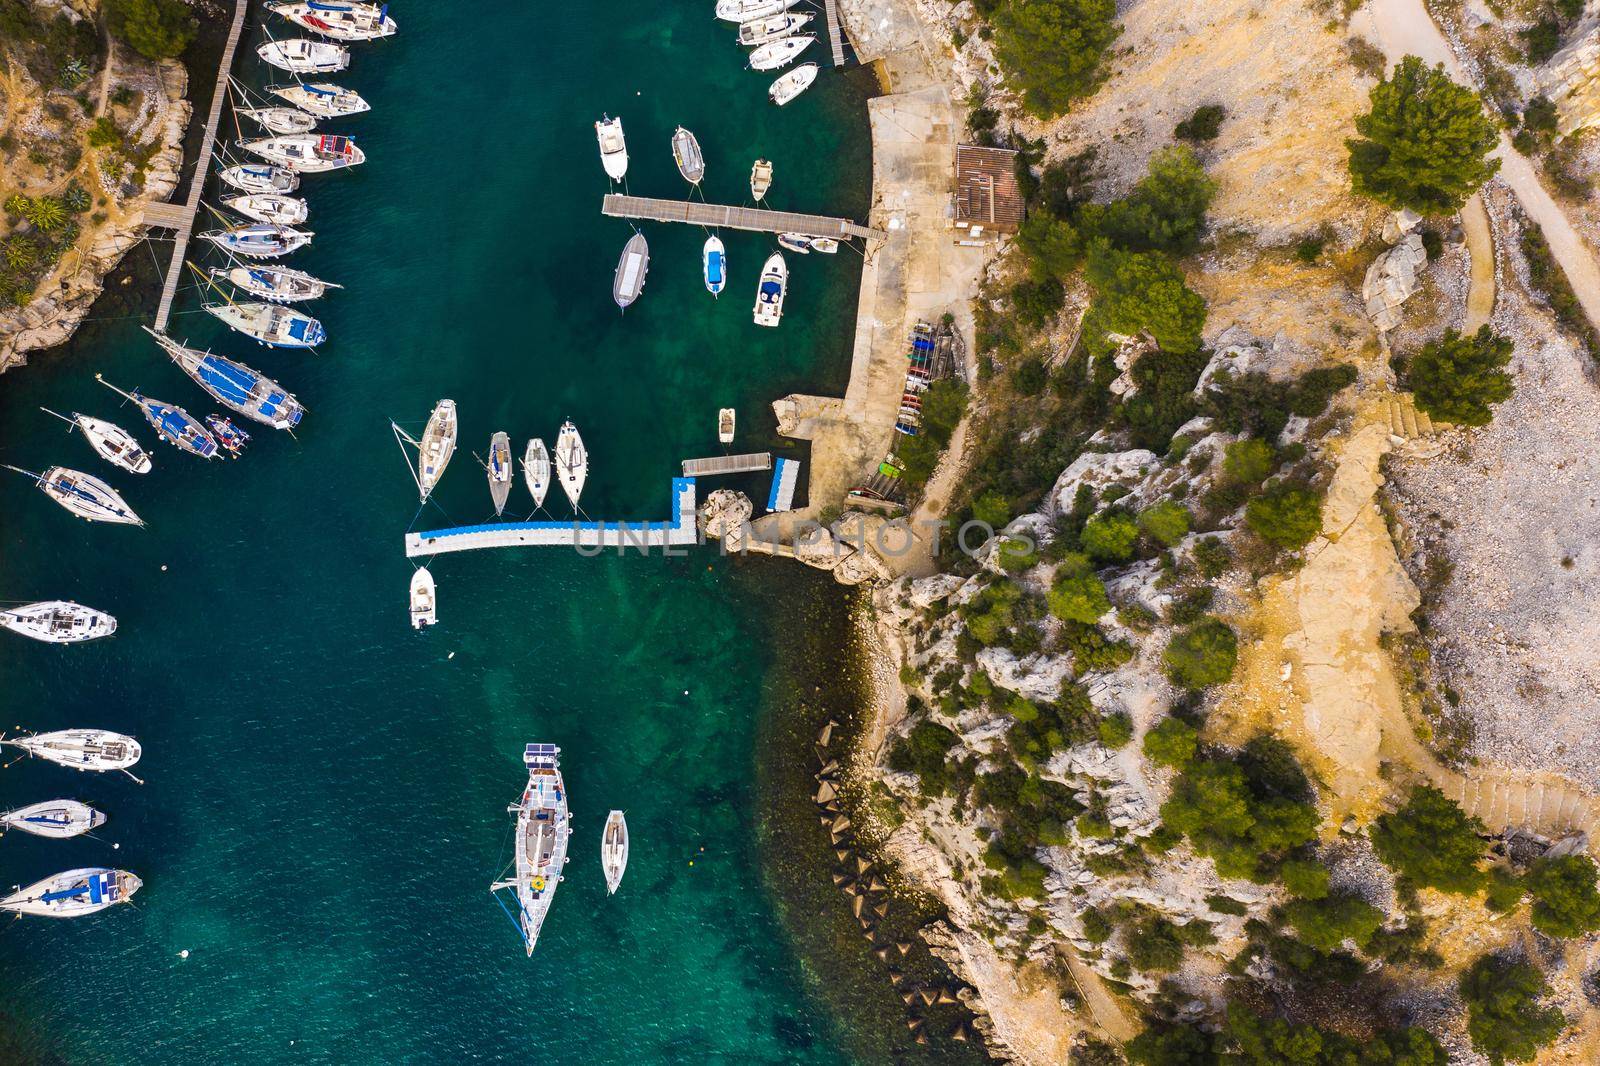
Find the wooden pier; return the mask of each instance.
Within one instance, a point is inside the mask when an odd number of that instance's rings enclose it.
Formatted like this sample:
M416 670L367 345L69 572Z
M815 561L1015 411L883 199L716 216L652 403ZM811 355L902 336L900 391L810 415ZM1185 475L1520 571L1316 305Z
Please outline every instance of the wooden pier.
M772 466L772 453L764 452L684 460L682 464L682 473L685 478L693 477L723 475L770 470Z
M248 0L235 0L235 9L228 37L220 60L218 74L200 148L184 204L149 205L144 214L146 225L173 229L176 235L173 249L154 323L155 331L164 333L167 327L178 284L181 279L189 242L203 189L208 176L223 104L228 95L228 80L248 7Z
M723 227L750 231L780 233L790 232L839 238L859 238L882 241L889 237L885 231L864 226L847 219L689 201L657 199L608 193L603 200L602 213L607 216L666 222L679 222L709 227Z
M699 542L695 480L686 477L672 479L672 518L668 521L598 521L576 518L564 521L498 522L409 533L404 537L407 558L424 557L477 549L524 546L552 546L600 550L608 548L644 550L692 545Z
M824 5L826 21L829 35L833 64L836 68L844 66L846 61L843 43L843 36L837 4L837 0L825 0Z

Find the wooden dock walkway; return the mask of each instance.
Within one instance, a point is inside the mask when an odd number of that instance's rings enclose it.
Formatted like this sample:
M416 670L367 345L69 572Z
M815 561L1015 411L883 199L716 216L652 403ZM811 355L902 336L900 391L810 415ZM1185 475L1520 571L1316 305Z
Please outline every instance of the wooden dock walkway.
M235 0L235 9L228 37L221 57L217 79L200 148L186 198L179 213L172 211L178 205L164 205L168 211L146 211L146 224L175 229L176 237L154 323L155 331L164 333L167 327L178 284L181 279L189 242L203 189L208 176L223 104L228 95L228 81L248 7L248 0Z
M682 464L682 473L684 477L710 476L763 471L772 468L772 455L768 452L684 460Z
M644 550L692 545L699 542L695 479L685 477L672 479L672 518L668 521L599 521L575 519L560 521L498 522L409 533L405 537L405 549L408 559L477 549L524 546L557 546L601 550L608 548Z
M844 66L846 62L843 44L843 37L837 5L837 0L824 0L825 18L828 28L833 64L836 68Z
M603 200L602 213L607 216L667 222L680 222L710 227L722 227L751 231L780 233L790 232L839 238L859 238L882 241L888 238L887 232L858 224L848 219L688 201L657 199L608 193Z

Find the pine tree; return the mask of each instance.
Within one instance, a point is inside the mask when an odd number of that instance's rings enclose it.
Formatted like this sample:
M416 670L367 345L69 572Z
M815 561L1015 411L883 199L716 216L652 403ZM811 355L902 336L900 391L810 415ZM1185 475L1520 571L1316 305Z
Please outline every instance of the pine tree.
M1491 404L1502 402L1513 394L1512 378L1503 368L1509 363L1513 347L1510 341L1491 332L1487 326L1482 326L1476 334L1464 337L1455 330L1447 330L1441 339L1427 343L1406 367L1406 378L1413 390L1417 406L1432 417L1459 424L1476 426L1487 425L1492 419Z
M1007 72L1008 80L1020 90L1027 110L1046 119L1066 112L1072 101L1093 91L1101 77L1101 61L1106 50L1121 31L1116 22L1116 0L1008 0L992 16L996 55Z

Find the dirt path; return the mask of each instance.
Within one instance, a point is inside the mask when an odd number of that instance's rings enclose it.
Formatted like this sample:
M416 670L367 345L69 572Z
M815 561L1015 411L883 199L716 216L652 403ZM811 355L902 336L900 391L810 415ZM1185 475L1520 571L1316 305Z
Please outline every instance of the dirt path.
M1463 332L1474 331L1489 321L1494 311L1496 292L1496 264L1491 224L1480 194L1474 194L1463 207L1461 214L1463 230L1470 257L1470 273Z
M115 43L106 29L102 26L102 36L105 48L105 63L100 83L95 114L98 117L105 115L109 104L109 96L115 69Z

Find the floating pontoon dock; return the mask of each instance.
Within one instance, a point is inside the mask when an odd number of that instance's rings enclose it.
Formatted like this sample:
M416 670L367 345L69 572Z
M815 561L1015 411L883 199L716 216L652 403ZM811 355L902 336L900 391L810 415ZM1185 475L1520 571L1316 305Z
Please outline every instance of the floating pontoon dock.
M682 461L682 475L687 478L765 471L772 468L772 456L770 452L763 452L686 460Z
M551 546L638 549L684 546L698 543L695 479L685 477L672 479L672 517L670 521L642 522L580 520L555 521L501 522L409 533L405 537L406 556L412 558L487 548L525 546Z
M667 222L680 222L708 227L723 227L750 231L779 233L790 232L838 238L861 238L880 241L888 239L887 232L858 224L848 219L688 201L657 199L608 193L603 199L602 212L606 216Z
M768 513L786 511L792 509L794 495L796 490L801 461L781 457L777 462L766 507Z

